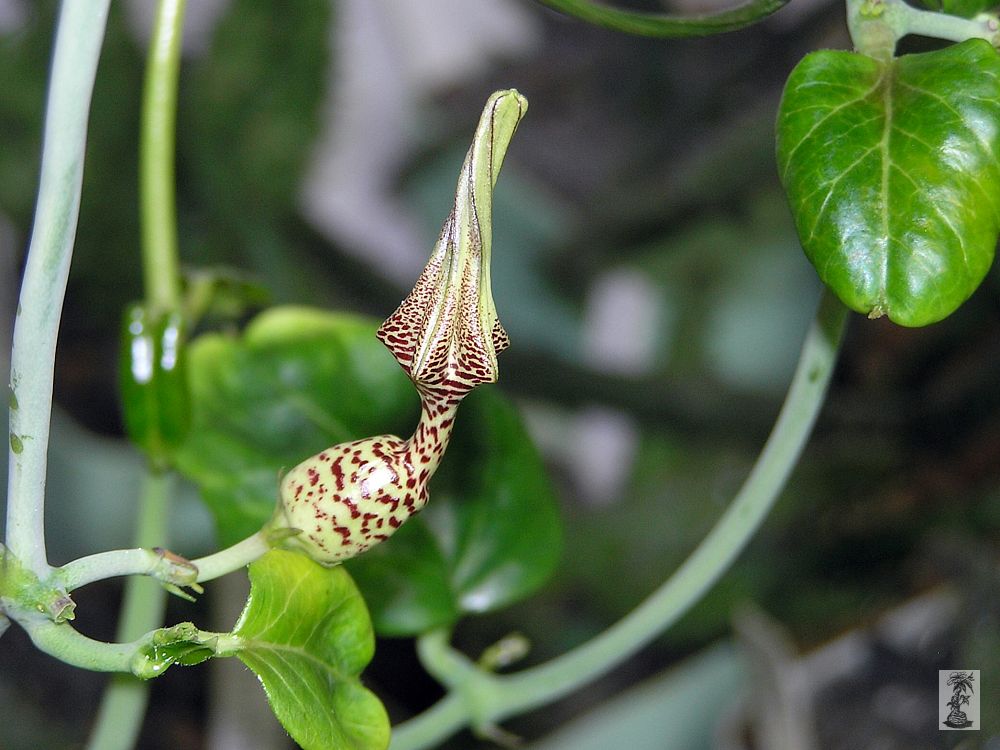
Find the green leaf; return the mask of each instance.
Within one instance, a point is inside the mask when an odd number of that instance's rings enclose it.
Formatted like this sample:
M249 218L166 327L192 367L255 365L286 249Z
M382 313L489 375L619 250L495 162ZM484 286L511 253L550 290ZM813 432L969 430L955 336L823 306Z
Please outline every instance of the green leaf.
M255 319L240 338L215 334L201 337L190 344L188 366L192 403L192 431L174 458L179 469L196 482L218 522L221 545L231 544L261 528L275 509L279 472L336 443L386 433L408 436L416 425L419 406L414 388L387 350L375 339L376 321L304 308L274 308ZM388 540L348 565L367 599L379 633L414 634L456 621L464 613L492 610L525 596L543 583L556 564L561 545L555 497L541 461L515 410L493 389L483 387L467 397L460 408L448 453L431 483L429 506Z
M975 291L992 263L1000 219L1000 55L984 40L972 40L940 50L882 61L849 52L823 51L808 55L790 75L780 107L777 127L779 168L805 252L823 280L852 309L875 317L884 314L904 326L923 326L948 316Z
M750 25L766 17L785 5L789 0L751 0L728 10L702 15L679 15L634 11L616 8L594 0L538 0L544 4L562 12L593 24L614 30L639 35L657 37L685 37L702 36L736 30Z
M290 735L305 750L363 750L388 747L390 729L387 715L379 699L362 685L358 676L374 655L374 636L365 605L349 574L342 568L324 568L300 554L275 549L249 566L251 588L247 604L232 634L240 640L236 654L261 680L273 711Z

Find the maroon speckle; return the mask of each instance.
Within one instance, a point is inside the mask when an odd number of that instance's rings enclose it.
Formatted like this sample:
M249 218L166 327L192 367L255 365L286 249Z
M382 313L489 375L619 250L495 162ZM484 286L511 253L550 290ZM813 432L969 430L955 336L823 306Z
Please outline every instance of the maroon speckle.
M380 495L376 500L378 503L390 505L390 512L394 512L397 510L399 503L398 499L389 495Z
M341 460L338 458L331 466L331 471L335 479L338 492L344 490L344 476L341 464Z

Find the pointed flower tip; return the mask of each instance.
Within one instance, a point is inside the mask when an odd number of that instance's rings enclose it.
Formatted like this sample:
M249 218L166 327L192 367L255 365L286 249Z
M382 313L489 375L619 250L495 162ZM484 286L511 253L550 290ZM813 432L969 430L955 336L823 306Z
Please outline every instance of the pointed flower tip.
M490 268L492 229L492 191L514 132L527 109L527 100L514 89L496 92L488 99L459 178L453 210L445 222L430 259L407 298L381 326L378 335L423 394L459 399L480 383L497 381L498 375L496 355L510 344L498 318L491 291Z

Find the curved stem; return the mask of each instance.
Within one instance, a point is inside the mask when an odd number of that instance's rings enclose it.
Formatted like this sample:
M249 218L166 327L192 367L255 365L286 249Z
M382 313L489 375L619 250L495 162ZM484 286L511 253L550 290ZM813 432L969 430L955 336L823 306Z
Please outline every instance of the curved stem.
M137 650L145 643L145 639L126 643L109 643L95 640L83 635L66 623L57 624L45 619L34 618L18 620L38 649L70 665L93 671L106 672L130 672L132 659Z
M429 674L445 687L451 688L458 687L470 671L478 670L477 666L463 654L450 647L450 631L446 629L440 629L431 631L422 635L417 639L416 646L419 660Z
M180 310L181 299L176 220L174 174L175 129L178 81L185 0L160 0L152 36L144 86L140 143L140 202L144 283L147 303L157 312Z
M240 640L232 634L198 630L189 622L168 628L152 630L129 642L103 642L85 636L66 623L55 623L43 616L19 618L19 623L28 634L37 648L67 664L92 671L132 673L147 679L159 675L174 662L172 657L163 653L163 644L195 644L210 650L218 657L232 656L241 648Z
M12 554L41 579L49 573L44 541L44 501L55 348L79 211L89 109L110 0L64 0L60 12L47 102L40 182L34 225L23 279L13 337L10 382L10 444L6 543Z
M133 747L140 729L148 700L149 686L132 676L121 674L113 677L103 696L94 728L87 746L91 750L128 750ZM154 582L140 577L133 577L127 580L117 638L120 642L135 639L159 626L163 619L166 606L166 596L162 588ZM136 537L137 544L152 545L160 539L167 524L168 502L171 493L172 475L147 470L143 483Z
M686 37L710 35L739 29L759 21L787 4L788 0L749 0L733 8L714 13L699 15L679 15L628 10L611 6L594 0L538 0L543 4L592 24L613 30L638 35L656 37Z
M149 548L137 548L106 551L74 560L56 571L56 579L68 592L90 583L120 576L148 576L169 584L188 586L194 583L212 580L244 567L270 550L271 546L264 531L260 531L230 547L191 561Z
M436 745L466 725L469 720L469 712L464 699L458 692L449 692L444 698L422 713L393 728L389 750L408 750L431 747Z
M481 671L469 675L456 658L430 640L419 651L432 675L455 675L455 686L447 704L400 725L393 735L393 750L421 747L448 736L470 720L482 725L551 702L575 690L634 654L690 609L732 564L773 506L806 441L823 401L845 326L846 310L829 291L825 291L816 317L806 337L795 375L776 423L752 471L724 515L684 563L660 588L619 622L584 645L546 663L514 675L497 677ZM461 716L451 703L459 695L466 710Z
M240 569L253 562L268 552L272 548L264 531L258 532L231 546L207 556L190 561L198 570L196 581L201 582L209 581Z
M173 582L164 565L164 557L152 549L146 548L133 548L101 552L74 560L61 567L55 574L56 580L69 592L91 583L115 577L137 575L154 577L163 580Z

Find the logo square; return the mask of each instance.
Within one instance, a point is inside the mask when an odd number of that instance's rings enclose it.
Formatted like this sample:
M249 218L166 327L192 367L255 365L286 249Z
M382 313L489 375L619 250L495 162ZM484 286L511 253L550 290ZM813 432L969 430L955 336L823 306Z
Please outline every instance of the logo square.
M938 703L939 717L938 729L943 731L960 730L978 730L980 726L980 699L981 687L979 670L967 670L949 669L939 671L939 699Z

